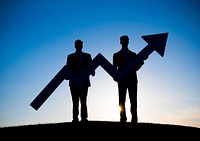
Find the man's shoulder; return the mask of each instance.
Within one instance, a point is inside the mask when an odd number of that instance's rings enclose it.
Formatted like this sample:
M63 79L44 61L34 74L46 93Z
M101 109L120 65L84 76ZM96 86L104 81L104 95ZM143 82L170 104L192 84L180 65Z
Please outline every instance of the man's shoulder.
M133 51L129 50L130 53L135 55L137 54Z
M83 54L88 55L89 55L91 54L87 52L83 52Z
M74 56L75 54L76 53L72 53L68 54L68 57Z
M116 52L114 52L114 55L117 55L122 53L122 51L120 50Z
M83 52L83 55L87 56L91 56L91 54L86 52Z
M119 54L119 56L123 54L124 52L121 50L118 51L112 54L115 56L118 56ZM133 55L136 55L136 53L130 50L129 49L129 53Z

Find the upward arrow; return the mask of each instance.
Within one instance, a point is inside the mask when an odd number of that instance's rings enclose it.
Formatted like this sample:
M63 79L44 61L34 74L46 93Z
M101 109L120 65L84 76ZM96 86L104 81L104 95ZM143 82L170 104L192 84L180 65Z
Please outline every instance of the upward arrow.
M166 44L168 36L168 33L161 33L163 34L158 34L150 35L142 36L143 39L148 43L147 47L144 48L151 48L149 52L147 51L143 51L144 49L137 54L141 54L142 51L143 54L147 54L150 55L153 50L154 52L154 50L163 57L164 55Z
M129 62L124 68L119 71L117 81L119 81L125 78L132 70L137 69L137 67L141 64L143 60L146 60L150 54L154 51L155 51L160 55L163 57L164 56L165 48L168 36L168 33L160 33L162 34L158 34L142 36L142 38L149 44L139 52L136 57Z
M79 74L78 75L73 72L65 65L46 86L39 94L31 103L30 105L36 110L40 109L39 108L47 99L53 92L65 79L72 80L74 84L78 85L77 86L81 85L84 80L99 66L100 66L117 82L125 78L132 70L136 70L138 66L144 60L151 54L154 50L163 57L164 55L165 48L168 35L168 33L160 33L162 34L147 35L141 37L149 44L139 52L136 57L129 62L124 68L119 71L102 55L100 53L93 59L92 63Z

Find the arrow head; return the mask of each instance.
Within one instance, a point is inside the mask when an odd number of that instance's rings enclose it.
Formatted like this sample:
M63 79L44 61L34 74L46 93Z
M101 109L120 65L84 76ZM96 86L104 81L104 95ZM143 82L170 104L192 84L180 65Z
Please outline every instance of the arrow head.
M163 33L159 34L147 35L141 37L147 42L149 46L153 47L155 51L163 57L164 56L165 48L168 36L168 31L167 33Z

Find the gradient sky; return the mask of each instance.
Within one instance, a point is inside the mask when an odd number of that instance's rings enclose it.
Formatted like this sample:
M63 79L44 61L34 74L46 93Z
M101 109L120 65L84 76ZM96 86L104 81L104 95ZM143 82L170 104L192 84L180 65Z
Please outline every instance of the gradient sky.
M147 45L141 36L167 32L169 33L164 57L159 56L156 52L153 52L146 61L144 65L138 72L138 117L140 122L183 125L188 126L200 127L200 60L199 56L200 52L200 15L200 5L198 0L100 0L75 0L71 1L67 0L4 0L0 0L0 7L0 80L0 127L45 123L71 122L72 118L72 103L67 79L61 84L37 111L29 105L32 101L64 65L68 54L74 52L74 40L79 39L84 41L83 51L91 53L93 59L99 52L111 62L113 53L120 50L119 37L125 34L129 36L130 40L129 49L137 53ZM119 121L117 84L100 66L96 70L96 77L90 77L92 85L89 89L88 98L88 108L89 120L102 121ZM127 97L127 110L128 122L131 118L129 108L128 95Z

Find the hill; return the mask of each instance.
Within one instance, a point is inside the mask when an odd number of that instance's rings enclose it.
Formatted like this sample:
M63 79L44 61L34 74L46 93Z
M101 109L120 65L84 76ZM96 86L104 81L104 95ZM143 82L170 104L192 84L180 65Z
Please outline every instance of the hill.
M160 139L158 140L167 139L189 139L191 140L199 138L200 134L200 128L186 126L176 125L163 124L147 123L143 123L133 124L128 122L124 124L118 122L102 121L90 121L87 123L82 123L74 124L70 122L58 123L41 124L29 125L20 126L6 127L0 128L1 137L7 139L11 138L18 139L33 139L31 140L38 139L46 139L51 138L49 139L55 138L59 140L59 138L63 140L68 139L89 139L98 140L103 139L105 140L110 138L115 139L129 139L133 138L142 139Z

